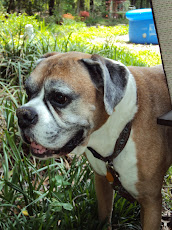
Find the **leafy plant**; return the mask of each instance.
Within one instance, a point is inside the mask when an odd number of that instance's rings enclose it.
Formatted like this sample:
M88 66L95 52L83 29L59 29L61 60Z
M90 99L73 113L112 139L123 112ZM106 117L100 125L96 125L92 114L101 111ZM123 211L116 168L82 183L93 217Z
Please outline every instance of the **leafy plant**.
M154 51L151 46L147 46L144 50L136 49L136 46L128 46L125 42L121 42L120 37L128 34L128 26L122 25L110 27L101 26L93 27L86 27L85 22L77 22L73 20L64 20L62 25L52 24L47 25L44 21L37 21L36 16L14 15L1 16L0 25L1 30L0 41L0 54L1 58L0 67L0 109L5 119L6 126L3 126L3 135L0 136L1 140L0 155L2 161L0 176L0 229L58 229L105 229L106 223L98 223L96 196L94 188L94 176L89 164L84 157L79 157L69 156L58 160L53 159L45 161L41 161L33 159L27 145L23 144L20 138L17 126L16 109L27 101L27 97L23 89L24 80L28 76L35 65L35 61L46 52L56 51L60 52L73 51L77 51L89 53L96 53L106 57L120 61L127 65L151 66L160 63L160 57L159 53ZM140 229L139 214L139 207L137 203L131 204L124 199L115 194L115 198L113 218L113 225L115 229ZM25 24L32 24L34 28L33 39L28 39L25 35ZM167 188L164 195L166 202L170 203L169 192ZM171 180L171 168L166 179L167 187Z

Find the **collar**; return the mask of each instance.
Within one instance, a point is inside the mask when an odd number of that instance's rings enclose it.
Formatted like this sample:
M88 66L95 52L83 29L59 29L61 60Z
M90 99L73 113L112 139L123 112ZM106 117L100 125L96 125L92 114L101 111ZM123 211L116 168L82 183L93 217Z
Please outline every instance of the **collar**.
M120 134L116 142L113 153L110 156L104 157L97 152L92 148L91 147L87 147L92 153L94 157L107 163L111 163L115 157L116 158L119 155L124 148L127 142L130 135L132 123L132 121L131 121L129 122L128 122Z
M106 178L111 185L114 190L118 191L119 194L126 199L131 202L134 202L135 200L123 187L120 181L119 175L115 170L113 167L113 159L114 159L119 155L126 145L130 135L131 131L132 121L128 122L120 134L119 137L116 142L113 153L109 156L107 157L103 157L92 148L91 147L87 147L92 153L94 157L105 162L106 164L107 171Z

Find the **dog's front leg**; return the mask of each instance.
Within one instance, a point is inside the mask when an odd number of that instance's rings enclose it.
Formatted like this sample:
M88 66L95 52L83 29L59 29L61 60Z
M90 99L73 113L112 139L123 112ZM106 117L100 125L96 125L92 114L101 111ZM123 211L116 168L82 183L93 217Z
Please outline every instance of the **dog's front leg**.
M140 205L141 203L141 218L142 226L143 230L158 230L160 229L161 217L162 204L162 200L161 193L158 197L154 198L145 199L141 200Z
M114 192L111 186L107 180L105 176L101 176L96 173L95 174L95 186L98 203L98 209L99 217L100 221L105 221L103 220L107 219L110 225L112 212L113 204Z

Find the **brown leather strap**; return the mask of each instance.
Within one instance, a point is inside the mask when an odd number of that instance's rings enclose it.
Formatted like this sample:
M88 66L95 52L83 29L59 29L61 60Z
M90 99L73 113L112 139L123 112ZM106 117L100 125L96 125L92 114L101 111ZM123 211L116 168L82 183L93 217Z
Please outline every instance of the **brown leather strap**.
M124 148L127 142L130 135L132 123L131 120L124 128L120 134L119 137L116 142L113 153L110 156L106 157L101 156L100 154L96 152L93 148L89 147L87 147L92 153L94 157L99 159L105 162L111 163L113 160L113 159L117 157Z
M114 151L110 156L106 157L101 156L100 154L96 152L93 148L89 147L88 148L92 153L94 157L107 163L107 173L106 177L109 182L114 190L118 191L119 194L126 199L131 202L134 202L135 200L124 188L121 183L119 179L119 175L115 170L113 167L113 159L114 159L119 155L126 145L127 142L130 135L132 123L131 120L124 128L120 134L119 137L116 142L114 149Z
M109 165L107 165L107 176L109 172L110 173L112 177L110 181L107 177L106 175L106 177L109 182L111 185L113 189L113 190L117 191L119 195L120 195L129 201L129 202L134 203L136 201L134 197L131 196L127 190L125 190L125 189L122 185L119 178L119 174L115 171L113 167Z

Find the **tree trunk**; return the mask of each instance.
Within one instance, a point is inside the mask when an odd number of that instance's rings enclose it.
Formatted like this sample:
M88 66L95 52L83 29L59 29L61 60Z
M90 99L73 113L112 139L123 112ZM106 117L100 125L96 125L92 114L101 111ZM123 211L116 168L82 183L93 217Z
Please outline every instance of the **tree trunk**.
M80 0L80 10L83 11L84 11L85 7L84 2L84 0Z
M85 8L84 4L84 0L77 0L77 10L76 11L79 16L80 11L83 11Z
M15 4L14 0L10 0L9 3L7 10L7 13L10 13L12 10L14 13L15 8Z
M76 11L79 16L80 8L80 0L77 0L77 10Z
M17 0L18 4L17 2L17 10L18 14L21 13L21 0Z
M131 0L131 5L134 5L135 7L136 1L137 0Z
M90 12L93 16L94 12L94 0L90 0Z
M49 0L49 15L52 16L53 15L54 7L54 0Z
M31 16L32 14L33 16L32 9L32 4L31 0L29 0L26 7L26 13Z

